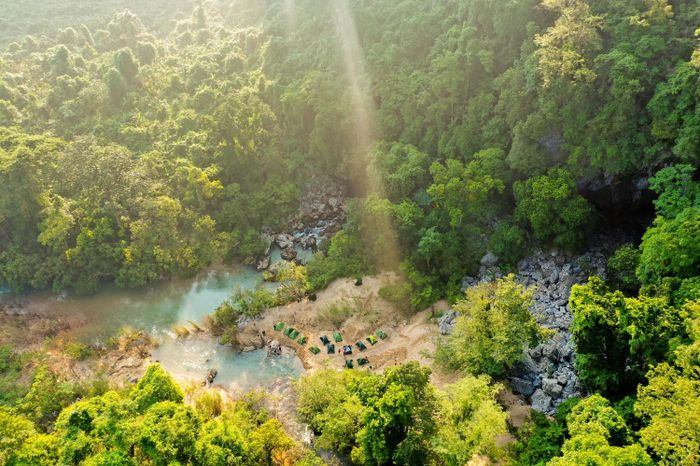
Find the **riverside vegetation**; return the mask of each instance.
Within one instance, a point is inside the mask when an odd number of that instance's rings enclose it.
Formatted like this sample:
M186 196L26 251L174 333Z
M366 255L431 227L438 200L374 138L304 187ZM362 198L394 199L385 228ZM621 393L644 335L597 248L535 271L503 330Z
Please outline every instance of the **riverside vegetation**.
M225 341L240 320L329 285L332 280L396 268L405 280L382 290L381 295L412 313L447 298L460 313L452 334L439 342L434 370L458 373L456 382L439 387L431 382L430 369L409 361L381 373L320 371L303 376L296 384L298 416L316 433L315 448L332 450L355 465L460 465L475 461L522 465L695 465L700 463L700 114L700 6L696 0L294 0L228 0L156 2L124 12L125 2L63 2L29 1L3 10L0 31L0 287L18 291L51 290L90 294L106 284L135 289L169 277L189 277L215 263L261 259L267 246L263 231L281 231L298 206L307 180L328 175L347 185L352 196L345 226L304 266L290 267L280 292L239 293L217 310L213 320ZM156 364L133 386L114 390L103 381L79 385L46 367L40 351L0 346L0 463L11 465L324 464L314 449L292 440L254 394L233 403L213 392L186 393ZM526 348L549 337L530 312L533 292L507 275L534 248L572 253L585 250L592 235L615 227L634 239L609 254L605 273L573 286L567 301L575 357L573 363L583 394L560 403L551 418L535 412L522 426L511 423L498 395ZM487 250L506 276L462 292L463 277L476 275ZM373 132L370 151L357 150L365 124ZM358 101L373 107L357 119ZM73 345L78 358L91 356Z

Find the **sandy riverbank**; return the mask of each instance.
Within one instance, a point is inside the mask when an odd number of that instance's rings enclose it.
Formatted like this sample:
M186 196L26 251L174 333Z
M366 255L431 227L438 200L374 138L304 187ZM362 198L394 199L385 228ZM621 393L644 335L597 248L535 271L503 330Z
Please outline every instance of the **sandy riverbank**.
M244 326L239 331L238 340L242 347L250 346L259 347L275 340L295 350L308 370L320 368L344 368L345 357L337 352L345 345L353 345L353 354L346 358L356 360L359 356L369 359L368 369L376 371L410 360L415 360L426 365L432 365L431 355L434 351L438 328L430 319L432 313L447 309L447 302L440 302L423 312L412 313L395 305L379 296L379 289L398 280L395 274L386 272L376 276L365 277L361 286L355 286L355 279L339 279L317 294L315 302L308 299L267 310L263 317ZM300 334L308 337L308 344L301 346L281 333L274 331L273 326L278 322L283 322L299 330ZM333 306L351 308L352 315L336 329L326 316L326 311ZM321 336L326 335L332 339L334 331L340 331L344 340L336 345L336 354L328 355L320 340ZM389 336L372 347L366 340L366 336L375 334L380 328ZM355 345L356 341L363 341L369 349L361 353ZM315 356L308 349L316 345L323 351Z

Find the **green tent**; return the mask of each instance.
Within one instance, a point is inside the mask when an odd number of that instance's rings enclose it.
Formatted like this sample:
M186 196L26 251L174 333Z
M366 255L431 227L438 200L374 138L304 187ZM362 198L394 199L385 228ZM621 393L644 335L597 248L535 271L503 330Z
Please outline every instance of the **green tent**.
M320 339L323 345L327 345L331 342L330 341L328 337L329 336L324 335L320 337Z
M296 341L301 345L305 345L307 343L308 339L306 336L302 336Z
M294 329L293 327L289 327L285 329L283 333L285 336L289 337L291 333Z
M293 340L295 340L300 334L299 330L293 329L290 333L289 337Z
M340 332L335 332L333 336L335 342L337 343L342 341L343 339L343 338Z
M349 369L353 369L353 360L346 360L345 363L345 367Z
M377 330L376 335L378 337L383 340L387 338L387 337L386 333L381 330Z
M328 345L327 346L327 354L334 354L335 352L335 346L334 344L330 344Z
M366 338L366 339L371 345L375 345L378 341L378 340L375 336L371 335Z
M308 350L310 350L312 354L316 355L320 353L321 352L320 348L316 347L317 346L313 346Z
M368 359L364 358L360 358L357 360L358 366L362 366L366 365L369 361Z
M278 322L278 323L274 325L274 330L277 331L281 331L284 329L285 325L283 322Z
M360 351L364 351L368 349L367 348L365 344L361 341L357 341L359 342L356 342L356 345Z

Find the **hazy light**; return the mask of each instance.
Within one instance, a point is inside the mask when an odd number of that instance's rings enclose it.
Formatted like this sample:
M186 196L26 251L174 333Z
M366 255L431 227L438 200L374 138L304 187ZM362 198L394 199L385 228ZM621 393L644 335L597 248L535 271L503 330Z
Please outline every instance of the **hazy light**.
M296 24L296 19L295 8L296 10L295 0L284 0L285 12L286 12L287 20L288 31L290 34L295 30Z
M350 177L357 193L382 196L384 192L380 176L373 168L369 154L371 148L375 141L376 111L371 94L371 86L365 63L364 54L361 46L354 19L346 0L334 0L335 24L341 43L354 123L355 137ZM372 228L384 239L381 262L385 265L395 266L399 261L398 245L391 221L388 217L377 216L372 219L377 222Z

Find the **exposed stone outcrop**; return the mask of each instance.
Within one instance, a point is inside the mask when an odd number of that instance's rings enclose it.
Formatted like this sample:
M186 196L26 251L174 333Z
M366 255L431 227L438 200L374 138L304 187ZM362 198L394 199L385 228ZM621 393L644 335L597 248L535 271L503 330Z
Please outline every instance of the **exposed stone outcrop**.
M268 246L262 258L258 258L256 262L258 270L267 270L271 265L270 255L273 246L280 249L282 259L289 261L296 261L300 250L309 250L315 252L321 242L328 240L343 227L346 219L345 193L342 185L330 179L314 179L309 181L307 188L302 197L298 211L290 218L284 231L275 234L267 228L262 235Z
M516 278L523 285L536 287L531 311L540 325L554 330L554 336L535 347L526 350L523 361L512 370L510 381L514 391L530 398L533 408L544 413L551 414L560 403L566 399L581 393L574 369L575 354L570 329L573 318L568 302L571 289L574 284L584 283L590 275L605 275L606 251L613 248L602 239L598 246L579 256L566 256L556 252L548 253L539 251L518 263ZM489 253L482 258L482 265L478 277L466 277L463 281L463 288L502 277L503 273L496 265L499 260ZM438 323L440 333L446 335L452 332L458 314L450 310L442 316Z
M273 340L268 343L267 347L268 349L268 353L272 355L281 355L282 353L282 346L278 340Z

